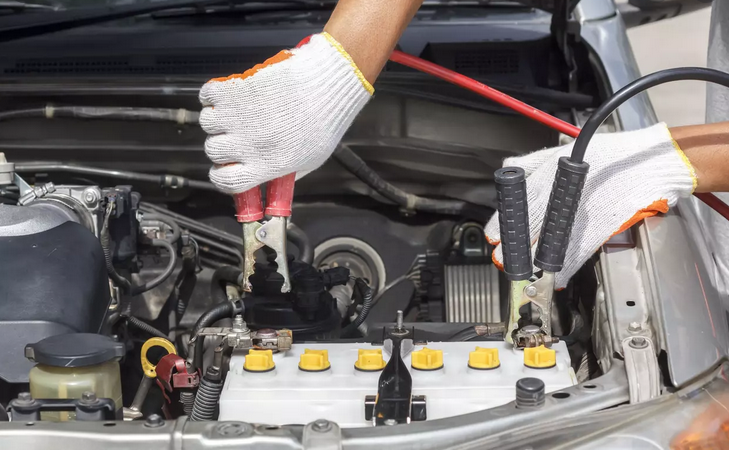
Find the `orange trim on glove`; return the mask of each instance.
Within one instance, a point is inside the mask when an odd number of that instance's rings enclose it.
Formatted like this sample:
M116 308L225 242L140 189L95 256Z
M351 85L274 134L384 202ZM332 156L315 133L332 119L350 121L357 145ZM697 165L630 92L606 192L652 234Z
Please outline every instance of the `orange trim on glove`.
M666 213L670 210L666 199L660 199L652 203L645 208L638 211L614 233L609 237L611 238L627 230L637 223L646 218L654 216L660 213Z
M260 64L258 64L242 73L243 74L233 74L225 77L215 78L208 81L210 82L221 82L236 79L244 80L254 75L261 70L274 64L279 63L288 59L294 54L288 50L284 50Z

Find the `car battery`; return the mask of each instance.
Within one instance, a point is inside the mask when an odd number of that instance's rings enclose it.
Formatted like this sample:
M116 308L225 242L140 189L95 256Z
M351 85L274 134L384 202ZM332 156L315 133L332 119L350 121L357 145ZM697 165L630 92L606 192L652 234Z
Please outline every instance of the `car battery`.
M334 343L330 344L294 344L289 352L271 354L267 352L234 352L221 397L219 421L241 421L276 425L305 424L321 418L333 421L344 427L372 426L366 415L367 404L377 393L380 374L389 357L387 346L356 343ZM412 375L412 395L425 402L426 421L480 411L515 401L517 380L529 377L543 380L547 393L575 385L576 380L565 343L560 342L549 348L518 350L502 341L484 342L432 342L410 346L410 352L403 346L403 360Z

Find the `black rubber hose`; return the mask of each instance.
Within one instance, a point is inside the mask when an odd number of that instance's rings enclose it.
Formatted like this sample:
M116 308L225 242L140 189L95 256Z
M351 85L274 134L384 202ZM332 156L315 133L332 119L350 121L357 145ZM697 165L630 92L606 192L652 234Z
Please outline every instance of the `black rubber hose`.
M455 215L485 221L492 215L492 211L486 208L482 208L467 202L458 200L430 199L408 193L386 181L372 169L357 155L348 146L339 146L333 155L340 164L364 183L386 199L408 210L434 213L448 215Z
M163 273L152 280L144 283L141 285L132 287L131 290L130 295L134 296L139 295L152 289L158 286L168 279L172 275L177 263L177 251L169 241L162 239L154 239L150 242L152 246L165 248L169 254L169 261Z
M287 228L287 238L299 249L299 260L307 264L312 264L314 255L314 249L305 231L293 223L288 223Z
M231 266L224 266L215 270L211 278L210 293L213 304L229 303L226 292L226 284L239 284L240 278L242 275L241 269Z
M195 398L190 416L190 421L210 421L215 419L215 414L222 391L223 387L223 380L217 380L210 376L211 370L219 370L211 367L200 382Z
M168 340L168 335L159 330L143 321L137 318L129 315L126 319L127 323L132 326L153 336L160 337Z

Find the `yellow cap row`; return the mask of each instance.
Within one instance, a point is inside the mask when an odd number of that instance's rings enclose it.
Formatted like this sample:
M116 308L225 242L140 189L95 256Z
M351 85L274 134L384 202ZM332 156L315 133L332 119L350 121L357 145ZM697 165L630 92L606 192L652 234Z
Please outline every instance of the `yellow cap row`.
M443 351L426 348L411 353L411 364L414 369L426 371L438 370L444 367ZM550 368L556 365L556 351L540 345L540 347L524 349L524 365L531 368ZM498 368L500 364L498 349L477 347L469 353L468 366L473 369L486 370ZM317 350L305 349L304 353L300 355L299 369L308 372L319 372L328 370L331 366L327 350ZM250 350L244 361L244 370L251 372L267 372L273 370L275 366L271 350ZM380 371L386 366L381 349L359 349L358 358L354 365L360 371Z

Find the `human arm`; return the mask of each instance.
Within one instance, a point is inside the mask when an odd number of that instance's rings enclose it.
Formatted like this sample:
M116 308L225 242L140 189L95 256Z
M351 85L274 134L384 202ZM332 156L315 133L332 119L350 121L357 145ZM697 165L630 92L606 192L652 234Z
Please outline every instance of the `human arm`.
M698 179L697 187L695 192L699 193L714 192L729 192L729 122L719 122L721 123L674 127L670 128L670 132L676 142L686 155L694 168Z
M230 193L243 192L267 181L295 172L300 176L320 167L330 156L348 128L374 92L373 85L397 41L423 0L340 0L323 32L312 36L308 42L296 49L284 50L260 65L241 73L211 80L201 88L200 97L203 108L200 118L201 127L209 134L205 144L206 154L215 165L210 172L210 180L221 190Z

